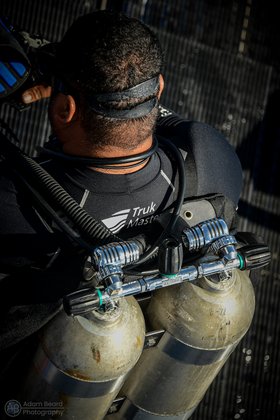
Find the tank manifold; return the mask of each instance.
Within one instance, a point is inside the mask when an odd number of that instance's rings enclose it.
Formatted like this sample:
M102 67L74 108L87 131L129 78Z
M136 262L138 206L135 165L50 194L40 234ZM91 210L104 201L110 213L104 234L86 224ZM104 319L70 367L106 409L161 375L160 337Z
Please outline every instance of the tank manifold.
M219 275L223 278L230 275L233 269L249 270L267 265L270 261L270 251L266 245L259 243L248 243L244 246L239 248L235 236L229 234L228 227L223 219L219 218L203 222L191 228L184 229L182 233L182 240L178 243L172 239L164 245L164 251L167 256L163 271L156 275L140 276L134 280L124 282L124 277L123 267L130 265L139 260L142 250L138 241L131 240L107 245L95 248L89 260L95 274L97 287L84 288L67 295L64 299L64 309L68 315L81 315L107 304L113 300L124 297L152 291L161 288L181 283L185 281L194 281L199 278ZM181 268L182 260L175 264L177 268L174 273L168 271L168 267L174 266L173 261L170 265L168 261L176 258L181 259L183 253L174 251L182 248L182 244L188 253L197 252L201 250L206 250L205 257L198 259L195 263Z

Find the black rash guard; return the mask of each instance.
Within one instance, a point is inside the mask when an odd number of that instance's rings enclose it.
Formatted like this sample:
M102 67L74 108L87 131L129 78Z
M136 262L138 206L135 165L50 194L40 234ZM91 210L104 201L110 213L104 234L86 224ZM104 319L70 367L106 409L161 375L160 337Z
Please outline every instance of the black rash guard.
M52 158L42 159L41 164L89 214L102 223L114 233L121 233L132 228L137 228L141 231L142 226L152 225L160 213L172 207L177 194L178 178L176 163L163 148L159 147L149 160L145 167L136 172L128 174L109 174L93 170L87 167ZM180 148L185 159L186 175L186 198L199 197L217 193L223 194L237 207L242 183L242 173L239 161L233 148L219 132L205 124L183 120L174 114L162 108L155 135L169 138ZM33 264L44 255L54 250L51 233L45 227L30 205L30 200L22 189L18 180L10 173L10 169L5 162L0 169L0 229L1 241L0 272L6 272L8 267L20 267Z

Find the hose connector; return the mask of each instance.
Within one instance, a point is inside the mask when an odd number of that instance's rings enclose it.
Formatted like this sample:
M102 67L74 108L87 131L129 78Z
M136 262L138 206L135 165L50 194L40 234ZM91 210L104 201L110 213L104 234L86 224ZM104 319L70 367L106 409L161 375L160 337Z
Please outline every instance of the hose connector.
M223 219L219 218L215 218L198 224L191 228L183 229L183 238L182 236L184 246L191 252L196 252L200 250L204 247L210 244L221 237L229 235L229 231L226 223Z
M125 241L123 242L114 242L94 249L91 260L92 264L96 271L98 282L103 282L109 295L117 293L122 287L123 272L122 267L129 265L139 260L140 254L142 250L141 245L134 241Z

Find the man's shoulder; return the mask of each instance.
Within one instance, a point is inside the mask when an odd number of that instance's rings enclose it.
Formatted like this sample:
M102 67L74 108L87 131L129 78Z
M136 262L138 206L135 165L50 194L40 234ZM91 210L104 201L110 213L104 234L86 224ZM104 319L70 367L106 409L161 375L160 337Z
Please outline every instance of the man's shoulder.
M217 152L229 152L235 154L235 152L229 142L222 133L212 126L206 123L195 120L189 120L181 117L177 114L161 106L156 131L160 135L167 136L174 141L176 145L182 149L194 150L194 152L200 149L205 149L207 147L218 148Z
M167 137L181 149L185 153L186 171L187 176L191 184L190 195L203 195L215 193L223 194L237 205L241 193L242 185L242 169L237 155L233 147L223 134L213 127L205 123L181 118L176 114L170 112L168 115L160 116L157 128L157 133L162 136Z
M188 152L193 154L197 166L205 169L205 164L208 169L210 165L214 170L223 170L225 163L229 164L229 169L235 168L238 172L241 171L241 166L237 155L234 148L226 137L218 130L208 124L196 121L186 121L186 124L181 129L181 133L178 132L175 137L175 141L179 147Z

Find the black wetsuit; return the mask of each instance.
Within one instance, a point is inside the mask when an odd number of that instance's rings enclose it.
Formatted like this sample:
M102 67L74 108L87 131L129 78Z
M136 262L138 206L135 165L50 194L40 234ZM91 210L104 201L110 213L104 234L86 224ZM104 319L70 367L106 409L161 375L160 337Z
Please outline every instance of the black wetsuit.
M59 159L48 157L41 158L41 164L75 199L90 214L120 236L125 232L137 228L140 232L143 226L152 228L157 216L165 210L171 208L177 193L178 175L176 164L169 156L164 148L159 147L144 168L134 173L117 175L103 173ZM30 266L40 266L46 255L50 258L57 246L52 235L31 207L29 198L22 189L18 180L13 176L5 162L0 179L0 228L1 242L0 272L17 272L17 274L2 280L2 296L11 304L18 305L28 303L56 302L56 299L77 286L78 271L70 264L66 269L67 284L62 282L59 273L57 277L54 273L49 277L44 272L38 275L36 269L30 272ZM155 135L169 138L182 150L186 165L186 199L209 196L219 193L226 197L233 209L237 206L242 184L242 173L239 161L233 149L225 138L214 129L205 124L183 120L162 108ZM41 309L46 312L45 305L39 308L39 321L33 316L34 327L30 327L31 333L44 323ZM30 310L24 314L30 317Z

